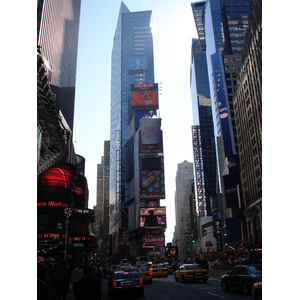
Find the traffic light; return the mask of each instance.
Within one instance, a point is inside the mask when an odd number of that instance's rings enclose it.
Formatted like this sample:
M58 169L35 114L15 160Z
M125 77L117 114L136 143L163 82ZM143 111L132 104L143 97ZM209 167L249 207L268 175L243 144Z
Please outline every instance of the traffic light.
M227 230L224 230L224 237L227 237Z
M192 243L195 243L195 240L193 238Z

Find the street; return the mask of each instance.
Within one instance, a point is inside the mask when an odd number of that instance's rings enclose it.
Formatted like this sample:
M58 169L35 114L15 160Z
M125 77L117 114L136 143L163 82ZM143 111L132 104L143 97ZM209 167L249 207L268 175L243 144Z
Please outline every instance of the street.
M168 275L168 278L153 278L152 284L146 283L144 289L145 294L143 298L120 297L120 299L138 299L161 300L191 299L196 299L213 300L220 299L237 300L246 299L251 300L253 296L249 295L244 295L240 292L234 291L224 292L221 287L220 280L210 278L206 283L201 282L193 283L186 282L184 283L180 281L175 283L174 275ZM103 295L102 300L110 299L107 293L107 280L103 279L102 287Z

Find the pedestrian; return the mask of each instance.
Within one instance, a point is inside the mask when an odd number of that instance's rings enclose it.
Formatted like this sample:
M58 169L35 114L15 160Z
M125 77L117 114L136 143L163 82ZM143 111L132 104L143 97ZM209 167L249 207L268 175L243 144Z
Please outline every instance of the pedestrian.
M207 270L208 272L208 263L206 258L204 257L201 261L201 267Z
M69 276L68 276L66 268L63 265L60 269L58 276L59 280L59 285L58 289L59 295L59 299L64 300L66 300L66 297L68 293L69 289Z
M85 272L84 276L79 280L78 285L78 291L77 296L78 296L77 300L101 300L102 298L102 282L101 277L96 277L98 276L93 275L93 269L91 265L88 265Z
M106 273L107 271L105 263L103 266L103 270L104 278L106 278Z
M43 265L41 268L40 272L40 276L39 279L40 279L48 286L50 294L51 300L56 300L55 297L53 286L53 282L51 278L49 276L49 270L48 265Z
M208 269L209 275L211 271L214 267L214 263L212 258L208 263Z
M77 300L77 291L78 283L80 279L83 275L83 272L81 264L78 265L77 264L71 275L70 281L73 286L73 295L76 300Z
M37 279L37 300L51 300L50 292L49 288L45 282L38 278Z

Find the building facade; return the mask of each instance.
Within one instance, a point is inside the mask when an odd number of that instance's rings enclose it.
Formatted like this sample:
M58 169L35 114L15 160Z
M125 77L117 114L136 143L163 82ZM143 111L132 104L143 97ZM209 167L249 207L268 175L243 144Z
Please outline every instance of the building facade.
M202 174L198 177L203 177L203 181L201 195L197 194L199 188L196 183L196 200L202 195L205 207L199 211L199 215L203 216L212 215L215 211L214 199L216 198L217 184L216 180L217 176L216 169L217 171L214 134L209 85L207 70L206 53L201 48L199 40L193 38L192 45L191 78L191 92L192 98L193 126L192 133L202 137L201 138L200 143L193 143L195 155L194 159L195 177L197 176L197 167ZM197 207L201 207L199 200ZM197 178L195 178L195 182L197 182Z
M107 255L108 231L109 217L108 213L109 201L109 192L110 154L110 141L104 141L104 156L101 157L101 164L97 164L97 199L96 206L94 206L95 214L95 231L97 235L99 242L98 257L99 255L103 261Z
M191 258L192 242L192 214L193 208L190 207L190 197L192 186L194 182L194 176L193 163L185 161L178 164L176 175L175 207L175 215L176 223L174 237L173 241L178 248L178 256L179 260Z
M239 72L242 68L242 54L246 32L249 24L248 20L249 10L249 1L245 0L208 0L195 3L191 3L197 30L200 48L206 53L207 68L214 133L216 158L216 197L212 203L215 203L214 209L217 214L213 216L213 225L223 226L228 225L228 230L227 239L225 240L223 235L223 231L217 230L222 236L214 235L218 242L218 251L222 250L219 244L236 243L243 238L247 240L247 229L245 217L242 212L242 196L238 189L241 182L238 137L236 127L236 117L233 103L233 99L238 83ZM236 225L242 228L236 235L232 234ZM200 235L206 231L199 225Z
M70 128L73 130L75 94L77 60L79 27L81 0L39 0L37 6L37 44L42 49L43 57L48 70L48 75L52 90L56 95L56 106L60 109Z
M135 12L131 12L122 1L121 3L113 44L111 63L111 113L110 136L110 177L109 200L109 217L110 253L115 254L121 253L124 249L120 252L120 240L122 233L128 230L128 203L130 200L130 182L132 175L126 174L126 152L125 147L133 137L139 126L138 120L145 115L149 115L149 110L141 108L137 111L132 109L131 96L131 85L138 84L154 84L153 36L152 35L152 11ZM154 109L154 114L156 113L156 109Z
M236 117L237 133L237 138L239 146L239 151L241 170L241 183L240 190L244 197L244 206L246 207L247 227L248 225L250 243L262 243L262 2L258 0L251 1L251 10L249 18L249 28L245 40L245 45L243 51L243 62L241 71L239 75L237 88L233 100L234 109Z
M37 4L37 44L38 48L37 61L37 113L38 135L38 169L37 192L37 245L38 259L52 258L58 261L69 261L87 263L90 257L94 257L94 253L98 242L93 228L94 216L94 211L88 208L89 193L87 181L85 175L85 158L75 153L72 136L73 126L76 76L78 39L80 11L81 0L64 0L60 1L40 0Z

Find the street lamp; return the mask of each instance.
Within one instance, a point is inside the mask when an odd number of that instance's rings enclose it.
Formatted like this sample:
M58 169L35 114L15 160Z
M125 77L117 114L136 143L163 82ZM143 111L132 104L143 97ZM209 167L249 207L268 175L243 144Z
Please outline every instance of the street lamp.
M67 208L64 209L64 213L66 214L66 230L65 247L65 261L67 264L67 254L68 238L68 232L69 218L72 214L72 210L73 209L65 207Z

